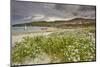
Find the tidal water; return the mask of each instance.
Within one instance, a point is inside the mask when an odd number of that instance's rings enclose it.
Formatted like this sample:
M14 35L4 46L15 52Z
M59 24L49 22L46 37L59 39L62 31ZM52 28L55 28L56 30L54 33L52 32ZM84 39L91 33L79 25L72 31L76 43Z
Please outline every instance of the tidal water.
M38 31L43 29L47 29L47 27L43 27L35 26L26 26L28 27L23 26L21 27L11 27L11 31L15 33L19 33L23 32L21 33L27 32L31 32Z

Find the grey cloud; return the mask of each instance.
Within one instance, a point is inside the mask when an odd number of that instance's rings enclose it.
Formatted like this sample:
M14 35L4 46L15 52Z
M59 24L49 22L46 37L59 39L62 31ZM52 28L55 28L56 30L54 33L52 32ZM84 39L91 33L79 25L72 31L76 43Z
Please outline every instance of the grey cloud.
M79 11L95 11L96 7L94 6L80 6Z
M68 5L62 4L56 4L55 8L53 8L61 11L69 12L73 12L77 11L77 9L81 6L77 5L73 5L67 4Z
M11 6L11 19L13 22L11 23L19 23L17 22L22 23L25 21L36 21L47 20L53 17L58 18L65 19L79 17L94 18L95 18L95 7L93 6L84 6L76 5L62 4L47 3L32 2L21 1L17 1L11 0L12 1Z
M95 17L95 11L96 7L94 6L80 5L69 5L61 4L57 4L54 9L55 9L66 12L65 14L69 14L68 13L71 15L76 16L85 17L90 16L91 18L91 16L94 17Z

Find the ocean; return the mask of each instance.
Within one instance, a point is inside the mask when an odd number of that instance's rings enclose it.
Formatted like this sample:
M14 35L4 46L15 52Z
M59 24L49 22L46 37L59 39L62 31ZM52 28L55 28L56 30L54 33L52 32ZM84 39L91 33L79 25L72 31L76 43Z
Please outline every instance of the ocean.
M11 31L14 33L24 33L37 31L45 29L47 29L47 27L43 27L35 26L30 26L24 27L26 26L23 26L19 27L11 27Z

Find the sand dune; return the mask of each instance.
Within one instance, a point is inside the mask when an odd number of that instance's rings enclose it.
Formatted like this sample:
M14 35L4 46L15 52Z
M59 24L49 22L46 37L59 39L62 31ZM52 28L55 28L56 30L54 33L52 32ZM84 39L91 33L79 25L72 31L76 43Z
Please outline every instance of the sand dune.
M24 37L29 36L33 37L34 36L45 35L43 36L53 33L51 32L43 32L39 33L28 33L15 35L12 35L12 45L13 47L15 42L20 42L23 38Z

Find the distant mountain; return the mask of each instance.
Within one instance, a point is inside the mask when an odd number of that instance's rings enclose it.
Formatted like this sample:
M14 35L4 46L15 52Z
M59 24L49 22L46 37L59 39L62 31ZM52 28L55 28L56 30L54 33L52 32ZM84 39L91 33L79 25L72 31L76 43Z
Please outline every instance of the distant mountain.
M71 22L81 21L86 22L84 21L91 22L95 21L95 19L91 19L79 18L75 18L71 20L67 20L70 22Z

